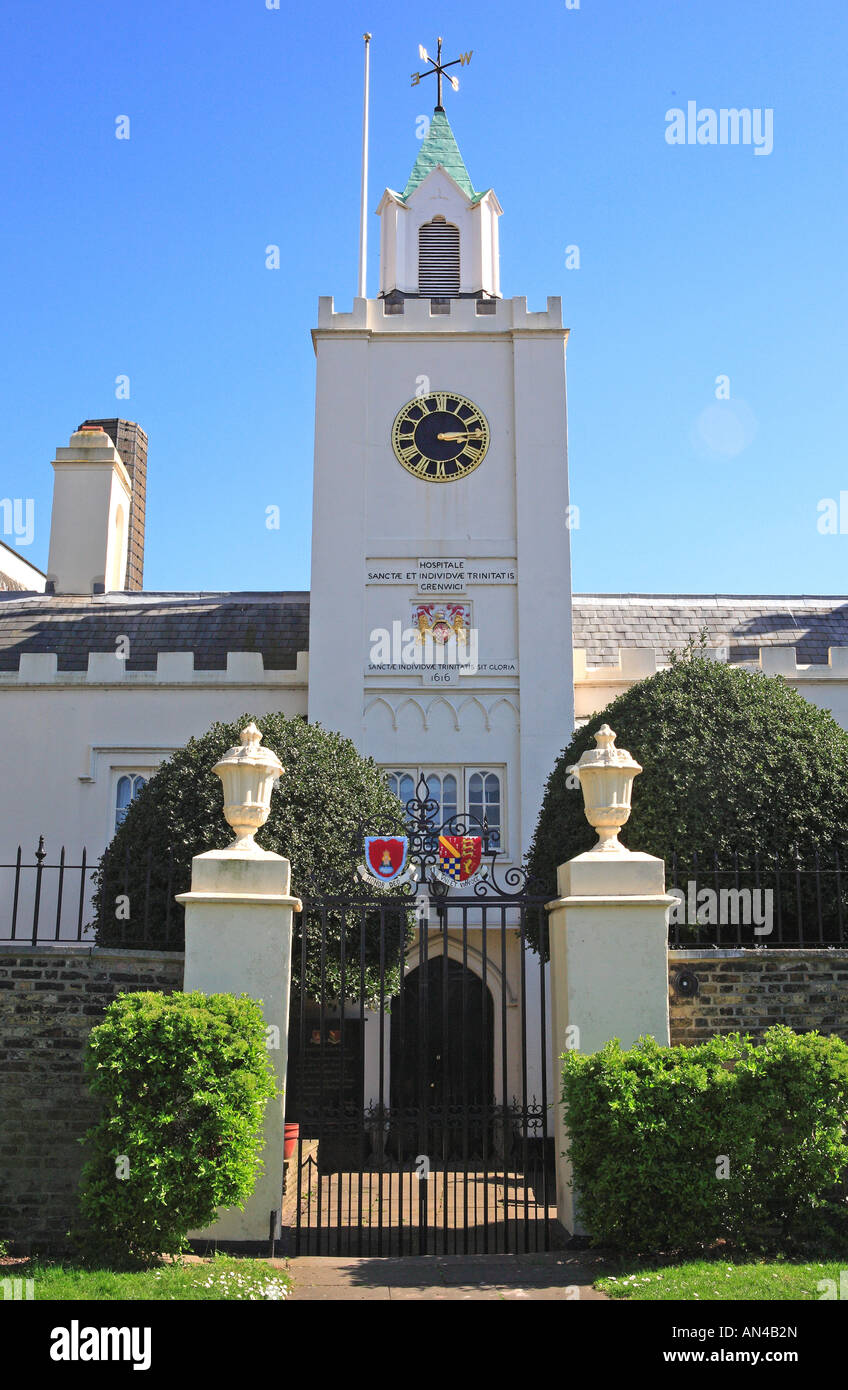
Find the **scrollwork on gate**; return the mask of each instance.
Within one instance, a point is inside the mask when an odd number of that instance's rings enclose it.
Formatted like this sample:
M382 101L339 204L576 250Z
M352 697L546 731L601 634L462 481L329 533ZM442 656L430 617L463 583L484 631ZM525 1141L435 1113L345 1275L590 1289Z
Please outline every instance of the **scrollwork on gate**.
M440 802L430 794L426 777L420 775L414 796L405 802L409 859L419 870L418 881L387 885L384 901L408 900L411 904L424 891L432 901L449 898L453 901L483 899L513 900L545 897L544 884L530 876L523 866L505 864L486 817L481 819L465 811L440 821ZM482 842L482 860L485 874L466 887L443 883L431 872L439 863L439 836L479 836ZM398 833L396 829L362 824L350 845L351 863L361 859L365 835L392 836ZM357 901L374 894L351 874L332 886L331 892ZM327 877L323 876L320 884L301 883L301 892L310 897L328 895Z

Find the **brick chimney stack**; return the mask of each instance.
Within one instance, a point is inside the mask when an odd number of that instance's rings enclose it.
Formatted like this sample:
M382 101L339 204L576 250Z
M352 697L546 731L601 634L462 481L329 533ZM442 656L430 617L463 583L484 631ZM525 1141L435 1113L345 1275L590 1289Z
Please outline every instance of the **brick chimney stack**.
M127 590L140 591L143 587L144 542L145 532L147 452L148 440L146 432L135 422L118 418L86 419L82 426L100 426L107 434L118 452L130 478L131 493L127 571L124 586Z

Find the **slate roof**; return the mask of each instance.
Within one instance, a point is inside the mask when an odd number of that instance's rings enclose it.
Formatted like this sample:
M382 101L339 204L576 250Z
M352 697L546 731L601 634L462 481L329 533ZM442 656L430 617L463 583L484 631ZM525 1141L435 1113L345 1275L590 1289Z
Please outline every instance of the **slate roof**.
M423 141L411 173L401 196L405 201L424 180L433 169L440 165L445 169L469 198L474 199L480 196L475 191L446 114L437 110L432 116L428 132Z
M829 646L848 646L848 596L731 595L578 594L573 599L574 647L587 650L587 665L616 664L620 647L654 648L662 661L669 650L683 648L691 637L697 641L703 628L708 628L707 646L729 645L731 663L757 662L760 646L795 646L799 664L827 664Z
M21 653L57 652L59 671L86 671L89 652L115 651L117 638L124 633L129 639L128 671L155 670L158 652L194 651L196 670L226 669L228 651L262 652L265 669L295 669L298 652L308 649L309 593L223 593L130 593L74 597L0 593L0 671L17 670Z
M225 669L228 651L261 651L266 669L295 669L298 652L308 650L309 594L304 591L276 593L124 593L90 597L49 596L0 591L0 671L17 670L20 652L57 652L59 671L85 671L89 652L114 651L117 636L125 634L131 639L127 670L153 670L158 651L194 651L196 669ZM589 666L617 663L619 647L654 647L660 660L708 628L708 646L729 645L731 662L757 662L760 646L795 646L799 663L826 664L829 646L848 646L848 597L612 594L575 594L573 601L574 645L586 649Z

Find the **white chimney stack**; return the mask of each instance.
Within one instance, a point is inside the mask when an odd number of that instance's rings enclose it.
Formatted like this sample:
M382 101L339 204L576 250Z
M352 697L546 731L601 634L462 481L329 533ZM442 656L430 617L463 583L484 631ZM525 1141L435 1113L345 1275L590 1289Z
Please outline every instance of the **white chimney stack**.
M71 436L68 447L59 447L54 462L54 484L47 579L49 589L58 594L93 594L125 589L126 580L131 483L126 469L108 434L99 426L83 426Z

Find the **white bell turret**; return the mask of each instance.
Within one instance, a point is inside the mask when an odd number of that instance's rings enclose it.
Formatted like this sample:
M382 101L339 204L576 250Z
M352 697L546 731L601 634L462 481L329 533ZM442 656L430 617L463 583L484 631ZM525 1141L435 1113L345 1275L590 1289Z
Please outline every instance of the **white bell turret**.
M381 218L380 296L385 298L398 297L445 298L466 297L500 297L498 223L502 210L493 190L475 191L444 110L436 109L403 193L386 188L377 210Z

